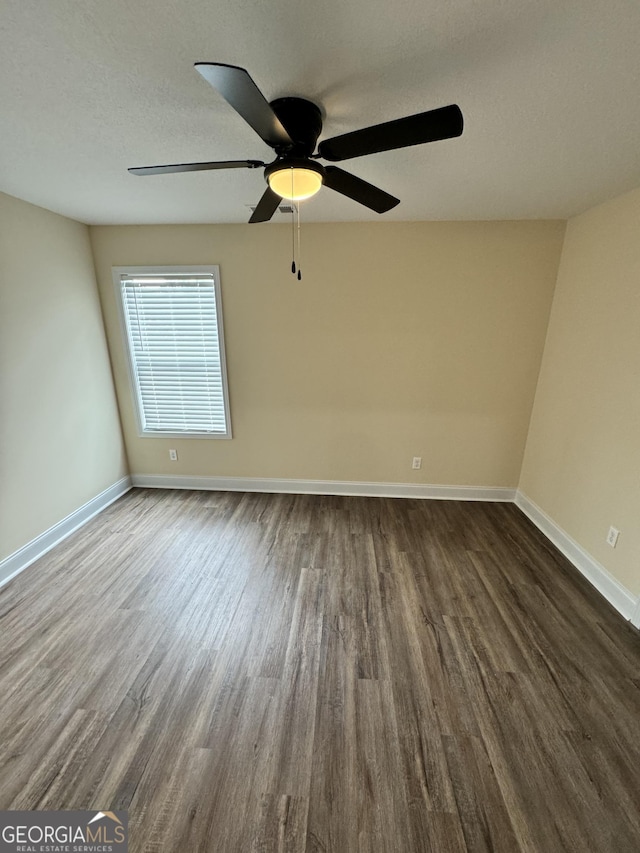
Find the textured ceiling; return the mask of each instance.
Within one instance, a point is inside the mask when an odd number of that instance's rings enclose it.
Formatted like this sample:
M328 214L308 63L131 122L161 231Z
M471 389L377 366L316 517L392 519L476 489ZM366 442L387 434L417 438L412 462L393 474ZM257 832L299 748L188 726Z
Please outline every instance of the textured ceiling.
M340 165L402 199L402 204L382 217L327 189L303 206L304 221L563 218L640 184L640 3L636 0L325 0L179 0L0 0L0 190L88 223L244 222L265 188L261 171L204 172L140 178L127 174L127 166L223 159L271 159L271 151L192 67L196 60L245 66L268 100L285 95L303 95L321 106L326 116L322 138L455 102L465 114L465 132L462 138L350 160Z

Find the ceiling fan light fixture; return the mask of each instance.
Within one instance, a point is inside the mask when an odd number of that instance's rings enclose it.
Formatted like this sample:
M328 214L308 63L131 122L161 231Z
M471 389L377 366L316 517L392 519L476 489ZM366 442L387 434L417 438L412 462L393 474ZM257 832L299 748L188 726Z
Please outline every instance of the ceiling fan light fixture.
M465 125L460 107L454 104L351 131L317 143L322 134L323 112L315 103L301 97L282 97L268 102L245 68L224 63L196 62L195 67L202 76L275 153L276 159L270 164L257 160L212 161L129 168L129 172L136 176L222 169L263 168L267 185L249 220L251 224L269 221L280 206L280 198L295 202L312 197L324 186L382 215L400 203L399 199L335 165L322 166L316 160L323 159L331 163L460 136Z
M323 171L322 167L312 162L299 164L293 164L285 162L274 164L273 169L267 172L267 181L272 191L283 198L295 201L305 200L316 194L321 188L323 181Z

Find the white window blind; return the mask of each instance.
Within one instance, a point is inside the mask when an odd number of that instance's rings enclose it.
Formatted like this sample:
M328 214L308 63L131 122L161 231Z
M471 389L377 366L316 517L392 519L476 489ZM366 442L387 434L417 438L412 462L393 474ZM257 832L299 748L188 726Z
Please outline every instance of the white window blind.
M132 377L142 434L193 435L230 437L230 430L219 285L216 272L195 272L184 269L179 272L119 272L121 302L128 340Z

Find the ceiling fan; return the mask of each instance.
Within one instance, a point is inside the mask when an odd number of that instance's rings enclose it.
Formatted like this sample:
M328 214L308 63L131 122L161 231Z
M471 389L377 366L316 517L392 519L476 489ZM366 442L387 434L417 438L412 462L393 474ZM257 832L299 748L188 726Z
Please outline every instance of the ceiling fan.
M312 196L324 185L380 214L398 205L400 200L352 174L332 165L323 166L316 161L322 159L333 162L459 136L463 130L463 116L458 105L451 105L364 128L322 141L315 152L317 140L322 130L322 113L312 101L297 97L284 97L268 102L245 69L227 64L198 62L194 68L216 89L277 155L270 164L257 160L238 160L176 164L130 168L128 172L141 176L193 171L240 168L264 168L264 175L268 185L249 221L255 223L270 220L283 198L298 201Z

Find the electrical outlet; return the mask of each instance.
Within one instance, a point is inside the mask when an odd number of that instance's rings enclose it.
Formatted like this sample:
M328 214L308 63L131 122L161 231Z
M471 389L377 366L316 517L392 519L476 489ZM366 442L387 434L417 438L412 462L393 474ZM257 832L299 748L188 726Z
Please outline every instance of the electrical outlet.
M169 451L169 455L170 461L176 461L178 460L178 456L177 451L176 449L170 449Z
M606 537L606 542L613 548L615 548L617 543L620 532L615 527L611 526Z
M413 457L412 465L412 469L417 470L421 468L422 461L421 457Z

